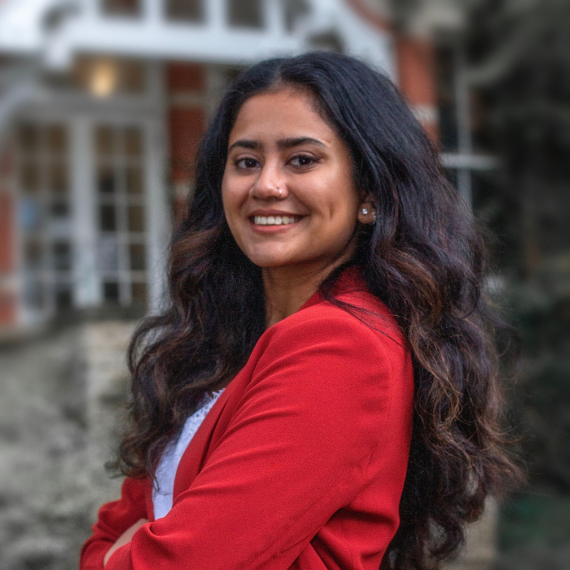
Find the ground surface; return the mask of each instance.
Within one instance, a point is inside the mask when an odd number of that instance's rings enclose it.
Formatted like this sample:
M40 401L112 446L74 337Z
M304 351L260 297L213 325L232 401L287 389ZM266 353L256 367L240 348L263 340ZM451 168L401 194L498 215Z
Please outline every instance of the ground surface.
M107 479L102 465L94 465L88 452L86 390L81 338L73 328L33 340L0 347L0 570L69 570L77 568L79 547L89 534L94 510L101 497L115 494L118 482Z

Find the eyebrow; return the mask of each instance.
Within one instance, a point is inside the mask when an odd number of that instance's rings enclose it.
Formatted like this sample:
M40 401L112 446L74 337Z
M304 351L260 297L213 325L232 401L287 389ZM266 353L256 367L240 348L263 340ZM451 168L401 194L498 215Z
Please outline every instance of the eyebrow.
M277 147L281 150L287 149L310 143L319 145L325 147L326 145L320 140L309 137L293 137L289 138L281 139L277 141ZM230 146L228 150L231 150L235 147L240 147L254 150L258 150L263 146L260 141L241 139L236 141Z

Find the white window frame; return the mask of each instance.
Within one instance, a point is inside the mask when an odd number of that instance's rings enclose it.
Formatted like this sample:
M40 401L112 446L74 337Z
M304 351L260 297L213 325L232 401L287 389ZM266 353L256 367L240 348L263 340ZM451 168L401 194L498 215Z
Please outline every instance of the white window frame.
M166 101L163 70L160 62L147 63L147 91L139 96L122 95L100 100L84 93L72 92L52 92L47 89L42 93L42 101L23 109L15 121L67 124L69 155L68 159L71 212L72 274L72 306L79 309L99 307L102 303L102 277L98 267L97 251L98 241L98 203L96 183L96 158L93 137L94 126L98 124L139 125L144 133L144 178L146 266L147 298L147 310L154 313L163 306L166 287L166 263L171 231L171 220L167 184L167 166ZM38 312L25 310L20 300L20 321L24 324L35 324L53 316L54 310ZM18 282L22 282L23 274L21 229L17 226L16 235L18 253L17 264Z

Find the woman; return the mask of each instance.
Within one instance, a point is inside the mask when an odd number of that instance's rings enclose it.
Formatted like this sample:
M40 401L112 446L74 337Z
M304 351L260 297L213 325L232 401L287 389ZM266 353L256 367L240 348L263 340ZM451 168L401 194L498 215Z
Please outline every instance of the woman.
M120 500L102 507L92 536L82 550L81 569L325 569L430 569L456 550L463 540L463 524L480 516L485 497L516 476L516 470L502 451L495 355L491 336L493 318L481 293L484 274L482 246L469 212L442 178L429 141L390 81L360 62L342 55L316 53L263 62L246 72L226 94L199 151L195 198L173 242L170 266L170 309L162 316L148 318L135 335L130 351L132 382L131 425L120 447L120 465L127 476Z

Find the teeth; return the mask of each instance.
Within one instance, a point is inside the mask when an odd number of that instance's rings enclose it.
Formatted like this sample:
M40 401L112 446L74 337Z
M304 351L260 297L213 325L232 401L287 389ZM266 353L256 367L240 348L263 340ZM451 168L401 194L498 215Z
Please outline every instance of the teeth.
M259 225L286 225L291 224L296 222L298 218L294 217L284 216L254 216L254 224Z

